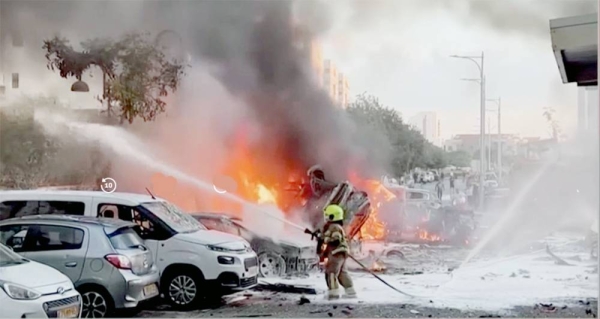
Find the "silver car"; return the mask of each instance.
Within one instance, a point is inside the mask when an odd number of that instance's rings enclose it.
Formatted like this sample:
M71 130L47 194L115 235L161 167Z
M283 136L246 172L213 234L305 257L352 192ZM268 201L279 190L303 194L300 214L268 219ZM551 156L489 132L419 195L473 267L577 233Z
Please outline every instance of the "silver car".
M159 275L157 267L154 265L150 250L146 248L137 233L133 223L114 219L59 215L36 215L10 219L0 222L0 242L11 248L24 257L53 267L65 274L72 280L76 288L82 296L82 317L99 318L113 314L118 309L137 309L140 302L156 297L159 293L158 287Z

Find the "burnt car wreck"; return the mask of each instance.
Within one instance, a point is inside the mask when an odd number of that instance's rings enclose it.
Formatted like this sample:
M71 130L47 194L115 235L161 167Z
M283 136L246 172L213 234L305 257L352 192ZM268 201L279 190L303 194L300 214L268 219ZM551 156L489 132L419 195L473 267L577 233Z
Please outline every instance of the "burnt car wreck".
M210 230L215 230L239 236L247 240L258 256L259 268L259 274L263 277L297 276L306 274L317 267L319 262L315 246L309 243L305 244L290 240L282 239L274 240L265 236L261 236L244 225L243 220L220 213L193 213L192 216Z

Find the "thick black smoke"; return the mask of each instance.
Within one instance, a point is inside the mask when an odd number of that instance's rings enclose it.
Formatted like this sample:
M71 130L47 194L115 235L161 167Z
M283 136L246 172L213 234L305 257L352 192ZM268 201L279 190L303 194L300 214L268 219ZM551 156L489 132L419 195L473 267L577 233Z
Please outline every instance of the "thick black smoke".
M235 120L260 128L261 138L253 141L252 148L259 150L257 161L282 154L305 168L319 163L333 176L341 178L351 171L358 171L363 175L376 176L385 168L388 148L377 145L358 145L353 135L356 129L343 111L334 105L325 90L317 86L310 65L310 51L305 47L330 25L325 9L319 10L320 2L268 1L48 1L2 1L2 17L14 17L3 21L3 25L30 35L41 45L42 38L48 36L48 29L71 38L72 42L102 36L116 37L131 31L145 31L156 34L163 30L172 30L181 36L183 50L192 56L194 63L188 73L209 72L231 96L240 101L242 106L233 110L248 115ZM188 99L179 105L173 105L180 117L207 116L211 113L197 108L219 108L214 103L209 105L200 98L194 103ZM230 132L220 139L226 142L236 136L235 132ZM29 52L36 58L41 57L42 51ZM205 69L195 68L198 64L211 66ZM182 131L181 142L190 137ZM304 42L304 50L298 46Z

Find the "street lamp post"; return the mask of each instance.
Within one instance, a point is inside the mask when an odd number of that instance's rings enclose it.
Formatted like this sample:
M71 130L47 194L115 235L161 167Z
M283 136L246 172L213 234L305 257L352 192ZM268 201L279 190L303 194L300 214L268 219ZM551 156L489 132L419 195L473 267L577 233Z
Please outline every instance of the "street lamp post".
M484 54L482 51L481 56L464 56L452 55L451 58L457 58L466 59L471 61L476 64L480 72L479 82L480 86L480 155L480 160L479 167L480 165L479 186L479 210L482 211L484 207L484 195L485 167L485 95L485 87L484 64ZM480 62L477 61L480 59Z
M488 124L487 122L488 127L487 134L488 143L487 150L488 155L487 158L487 171L491 171L491 155L492 141L491 122L489 118L488 119Z
M488 101L496 102L497 106L497 114L498 136L498 142L497 140L498 146L497 156L498 174L498 182L500 183L502 180L502 151L501 120L501 97L500 97L496 99L488 99Z

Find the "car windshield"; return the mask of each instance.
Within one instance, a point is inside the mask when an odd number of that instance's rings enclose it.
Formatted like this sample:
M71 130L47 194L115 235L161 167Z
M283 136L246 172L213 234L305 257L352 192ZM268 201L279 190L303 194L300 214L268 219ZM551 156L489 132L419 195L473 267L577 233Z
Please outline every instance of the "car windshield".
M0 245L0 267L11 265L13 265L22 264L27 262L27 260L23 258L19 255L7 247L1 244Z
M199 230L207 230L204 226L190 215L184 212L172 203L160 201L141 204L141 206L153 213L174 230L181 233L193 232Z

